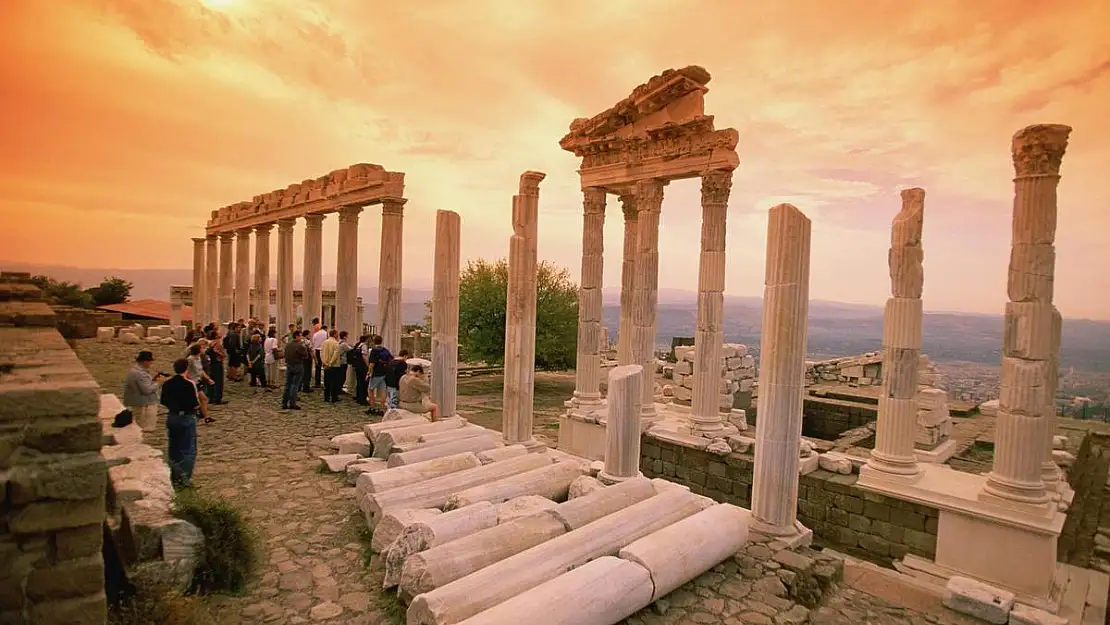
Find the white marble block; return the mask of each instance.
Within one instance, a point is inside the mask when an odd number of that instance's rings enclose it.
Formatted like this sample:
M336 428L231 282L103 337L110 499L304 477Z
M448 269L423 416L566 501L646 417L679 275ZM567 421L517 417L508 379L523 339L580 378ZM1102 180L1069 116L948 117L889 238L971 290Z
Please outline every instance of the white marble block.
M954 576L947 583L943 597L943 605L955 611L969 615L995 625L1006 625L1015 603L1014 594L965 577Z
M373 439L373 456L379 458L388 459L395 445L407 442L417 442L425 434L449 432L462 428L467 425L465 419L454 417L431 423L417 424L401 428L384 431Z
M431 547L473 534L478 531L495 526L498 522L498 514L495 506L487 502L480 502L473 505L441 514L408 525L392 543L385 553L386 566L383 581L383 588L387 589L395 587L400 583L404 562L409 556L426 550Z
M580 528L601 518L653 497L663 491L651 480L642 477L622 482L567 501L558 505L555 510L555 514L563 523L568 531Z
M371 542L371 550L383 554L408 525L426 520L441 515L442 511L432 508L408 508L394 511L384 515L380 521L374 526Z
M401 453L394 453L389 456L387 461L390 468L408 465L450 455L467 452L476 453L493 449L502 446L501 442L490 437L473 437L449 441L441 444L428 446Z
M474 453L465 452L399 467L388 468L358 477L356 481L357 492L361 494L373 494L419 483L434 478L464 470L478 467L482 464Z
M484 451L477 454L478 459L484 464L489 464L495 462L528 454L529 450L524 445L516 444Z
M539 495L555 501L563 501L567 499L569 488L573 481L584 473L582 464L575 460L565 460L554 464L504 478L497 481L473 487L459 492L448 498L444 508L449 510L466 507L481 502L502 503L516 497L528 495Z

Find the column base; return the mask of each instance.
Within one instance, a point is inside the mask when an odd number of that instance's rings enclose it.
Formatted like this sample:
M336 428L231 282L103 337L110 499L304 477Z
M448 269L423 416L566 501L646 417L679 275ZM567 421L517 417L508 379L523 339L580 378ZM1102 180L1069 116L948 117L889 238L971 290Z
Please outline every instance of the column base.
M689 418L690 421L692 434L712 437L724 431L724 424L719 414L714 416L708 416L691 414Z
M530 437L529 439L521 441L514 441L504 440L504 444L507 446L516 445L521 445L525 447L529 453L540 453L547 450L547 445Z
M917 462L916 456L904 457L892 456L873 450L866 467L874 471L900 476L910 476L917 475L921 470Z
M1047 461L1042 464L1042 469L1041 478L1047 490L1051 491L1056 490L1058 484L1062 478L1061 471L1057 465L1051 461Z
M1006 502L1012 502L1022 504L1040 505L1048 503L1051 499L1043 482L1029 483L1007 480L992 472L987 475L987 481L983 488L983 495L996 498Z
M598 473L597 479L605 485L609 486L633 479L642 478L643 476L642 472L637 472L636 475L626 477L616 476L606 473L604 470Z
M809 547L812 543L813 531L805 526L799 521L795 521L793 526L787 527L777 526L765 523L753 517L750 529L751 533L760 534L780 543L784 543L787 549L795 549Z

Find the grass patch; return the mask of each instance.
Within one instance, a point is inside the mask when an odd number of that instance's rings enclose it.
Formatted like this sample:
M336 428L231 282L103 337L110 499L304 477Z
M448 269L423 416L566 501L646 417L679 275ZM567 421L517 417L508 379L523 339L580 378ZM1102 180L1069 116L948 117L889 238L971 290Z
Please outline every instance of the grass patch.
M204 547L198 555L198 563L189 589L190 593L203 594L222 592L232 594L241 593L257 564L257 535L241 511L225 500L207 496L194 489L177 493L174 504L174 515L199 527L205 538Z
M378 595L376 603L378 611L384 622L394 625L405 625L406 621L406 613L407 609L395 593L382 592Z
M216 622L200 597L190 596L169 587L137 587L134 594L121 602L119 606L108 611L107 625L215 625Z

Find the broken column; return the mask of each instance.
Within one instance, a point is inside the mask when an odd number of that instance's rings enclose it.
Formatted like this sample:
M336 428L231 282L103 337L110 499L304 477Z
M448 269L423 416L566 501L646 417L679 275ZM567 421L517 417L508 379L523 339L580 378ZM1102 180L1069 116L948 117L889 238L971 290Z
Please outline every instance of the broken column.
M323 308L322 299L322 225L325 215L305 215L304 252L302 280L303 302L302 324L304 328L311 328L313 318L321 317ZM322 320L321 324L328 324L327 320Z
M755 449L752 503L753 529L764 534L790 539L805 534L796 519L800 456L807 328L811 221L791 204L781 204L769 210L759 381L759 414Z
M403 211L406 200L397 198L390 198L382 201L382 222L379 270L378 332L383 338L383 345L396 353L400 350L402 323L401 308L402 286L403 216ZM414 356L418 356L414 348Z
M658 419L654 401L654 383L649 374L654 372L658 290L658 256L659 224L665 181L658 179L650 179L636 182L636 201L638 212L637 240L635 260L634 287L631 302L632 347L632 363L643 366L645 379L642 386L643 400L641 407L641 418L650 423Z
M290 219L278 220L277 279L276 295L277 313L277 324L279 334L286 333L289 324L295 323L296 318L294 309L293 294L293 228L296 220Z
M340 331L347 331L356 337L361 333L362 320L356 319L358 282L358 228L359 218L362 208L357 206L346 206L339 210L339 221L337 265L336 298L337 302L335 326Z
M440 419L455 415L457 395L460 258L460 216L453 211L438 210L436 214L436 227L434 257L434 277L432 307L432 401L438 405Z
M170 300L170 316L169 323L171 327L175 329L182 324L182 299L181 294L175 291L171 287Z
M234 309L233 290L234 286L233 253L234 232L225 232L219 234L220 242L219 275L219 287L218 320L222 323L233 321Z
M641 431L641 404L643 400L642 385L645 379L643 366L638 365L621 365L610 370L608 381L608 418L606 426L606 449L604 470L597 476L603 483L611 484L642 476L639 470Z
M510 240L508 268L503 409L503 435L506 445L523 444L530 447L537 445L532 435L537 291L537 228L539 183L546 177L542 172L527 171L520 176L518 195L514 196L512 213L514 232Z
M925 191L919 187L901 191L902 208L893 220L888 261L893 296L887 300L884 313L882 392L879 399L875 446L867 466L884 474L913 475L919 472L914 447L918 414L918 370L922 336L922 318L923 258L922 237Z
M245 228L236 231L235 281L233 307L233 316L236 320L249 318L250 294L251 281L250 276L251 265L250 260L250 247L251 228Z
M600 385L600 346L602 315L602 301L604 226L606 195L604 190L597 188L584 189L584 210L581 282L578 293L578 324L576 370L576 386L573 397L576 404L583 408L595 407L601 404Z
M273 224L261 224L254 228L255 234L254 294L254 309L253 316L264 324L269 325L270 319L270 234ZM278 327L279 335L285 332L286 328Z
M634 291L638 224L638 215L635 195L620 195L619 199L624 217L624 229L620 300L620 319L618 329L618 364L623 365L633 364L632 333L632 296Z
M207 323L206 285L205 256L205 238L191 238L194 244L193 251L192 315L191 323L203 325Z
M732 182L732 171L713 171L702 176L702 216L698 287L697 318L691 411L691 424L695 433L711 436L723 428L720 410L721 364L723 341L723 305L726 261L725 250L727 204Z
M1055 412L1052 398L1047 396L1053 377L1051 369L1058 355L1053 344L1055 318L1058 313L1052 303L1055 258L1054 243L1057 219L1057 188L1060 178L1059 172L1071 129L1063 125L1033 125L1018 131L1012 139L1012 155L1015 173L1012 243L1008 280L1009 301L1006 306L1000 395L995 437L994 463L983 492L1010 501L1041 504L1049 499L1042 476L1046 447L1051 437L1049 407Z

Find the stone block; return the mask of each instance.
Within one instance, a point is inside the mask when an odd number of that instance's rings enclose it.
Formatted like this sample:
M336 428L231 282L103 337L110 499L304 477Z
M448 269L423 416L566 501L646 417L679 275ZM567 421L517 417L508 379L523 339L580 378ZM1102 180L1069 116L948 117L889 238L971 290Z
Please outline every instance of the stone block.
M1006 625L1015 603L1015 596L1011 593L965 577L954 576L947 583L943 597L943 605L953 610L985 621L994 625Z
M831 453L825 453L818 456L819 465L821 469L835 473L847 475L852 473L852 464L850 460L842 455Z
M27 580L26 591L28 598L37 603L48 600L67 599L94 594L103 590L104 584L104 564L100 553L73 560L65 560L51 566L34 570Z
M30 610L30 618L29 623L39 624L92 625L103 625L107 619L107 603L105 594L102 589L100 592L81 597L40 603L35 604Z
M96 338L97 342L110 342L115 336L115 327L98 327L97 329Z
M23 445L45 453L79 453L99 450L102 445L102 429L97 420L90 417L86 418L61 417L57 418L42 417L26 425L23 431Z
M61 530L54 533L53 537L55 558L59 560L70 560L101 553L103 541L103 528L101 524L94 524L85 526Z
M362 457L371 457L371 443L365 433L361 432L355 432L353 433L337 435L331 439L332 445L340 455L356 454Z
M99 454L86 453L77 455L66 456L60 455L43 457L32 463L18 465L12 468L7 477L7 489L11 504L19 505L40 499L77 500L104 497L107 486L106 466Z
M345 472L348 466L363 458L357 453L341 453L337 454L324 455L317 457L320 461L320 467L325 468L329 471L335 473ZM365 449L369 449L368 443Z
M42 501L31 503L9 516L8 525L12 534L28 534L41 533L102 523L106 515L104 496L98 498L72 501Z
M1054 614L1023 604L1016 604L1013 608L1009 615L1009 625L1067 625L1069 621L1065 617Z

